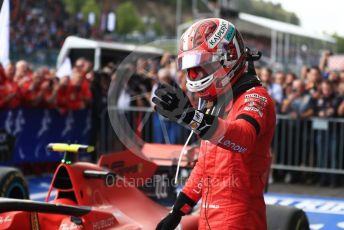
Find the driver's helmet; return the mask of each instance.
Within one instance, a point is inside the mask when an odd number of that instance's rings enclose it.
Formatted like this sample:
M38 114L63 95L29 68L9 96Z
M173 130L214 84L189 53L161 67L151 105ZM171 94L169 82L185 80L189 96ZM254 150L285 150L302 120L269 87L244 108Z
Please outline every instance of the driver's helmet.
M198 21L188 28L182 36L180 40L178 55L178 66L180 70L186 70L187 74L187 89L191 92L195 92L201 98L205 100L212 100L228 91L235 82L242 74L246 67L246 59L244 53L244 43L241 35L233 24L223 19L217 18L211 18Z

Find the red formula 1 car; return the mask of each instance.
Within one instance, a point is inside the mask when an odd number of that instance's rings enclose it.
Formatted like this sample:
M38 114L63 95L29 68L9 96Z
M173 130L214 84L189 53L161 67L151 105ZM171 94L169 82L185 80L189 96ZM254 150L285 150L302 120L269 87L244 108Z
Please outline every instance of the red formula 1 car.
M97 164L76 161L76 156L80 153L93 151L93 148L85 145L51 144L47 148L56 152L64 152L63 160L56 170L51 183L45 202L38 202L27 200L0 198L0 229L30 230L59 229L63 230L76 229L119 229L132 230L145 229L150 230L155 229L156 224L167 214L169 210L153 201L142 190L143 185L153 183L152 186L161 187L154 185L154 181L148 182L155 174L164 175L168 169L173 168L183 146L173 145L150 144L146 143L139 151L128 150L101 156ZM309 230L308 220L303 211L292 207L267 205L267 213L268 229L273 230L277 229L286 230L292 229ZM182 168L191 168L197 158L197 148L187 147L187 154L182 157ZM197 229L198 225L198 215L189 215L184 217L178 229L188 230ZM158 189L156 196L164 197L162 192Z
M167 214L169 210L153 201L137 188L137 184L151 177L157 166L151 161L130 153L130 152L119 154L104 155L97 164L82 162L73 162L73 158L79 153L93 151L93 148L85 145L50 144L47 149L57 152L64 152L64 158L56 170L45 202L0 198L0 229L16 229L21 230L30 229L34 230L55 229L122 229L130 230L145 229L155 229L157 223ZM188 215L182 221L179 228L188 230L197 229L198 215ZM130 160L131 165L127 165L123 160L123 154ZM120 170L124 174L132 176L120 176L115 170ZM53 199L52 194L56 194Z

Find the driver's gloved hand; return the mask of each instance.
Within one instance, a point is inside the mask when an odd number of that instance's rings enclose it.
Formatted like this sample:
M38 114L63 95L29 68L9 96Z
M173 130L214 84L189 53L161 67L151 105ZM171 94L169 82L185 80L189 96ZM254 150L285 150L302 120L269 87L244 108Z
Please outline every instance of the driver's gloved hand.
M200 135L202 139L207 139L211 137L217 126L217 117L207 114L193 108L191 103L188 97L182 90L179 86L173 86L166 84L161 84L155 92L156 97L153 97L152 101L155 105L155 110L161 115L167 118L172 121L175 121L187 128L191 129L196 133Z
M167 215L164 219L162 219L158 225L157 224L156 230L173 230L177 227L181 220L182 216L177 213L171 212L171 213Z
M158 113L172 121L175 121L179 123L186 123L192 119L191 117L195 110L192 105L187 95L177 85L173 86L166 84L160 84L158 88L156 89L155 93L156 97L153 97L152 102L156 105L155 109Z
M156 228L156 230L174 230L179 224L181 220L182 216L189 213L195 205L196 203L190 198L182 192L180 192L179 196L178 196L176 201L171 212L163 219L160 221Z

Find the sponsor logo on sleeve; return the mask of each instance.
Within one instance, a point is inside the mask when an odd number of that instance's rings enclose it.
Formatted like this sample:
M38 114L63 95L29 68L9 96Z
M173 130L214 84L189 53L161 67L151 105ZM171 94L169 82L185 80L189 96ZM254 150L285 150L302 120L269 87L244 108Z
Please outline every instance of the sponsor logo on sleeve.
M236 143L229 140L224 140L224 135L223 138L222 136L218 142L220 144L221 144L226 147L231 149L232 151L240 153L245 153L247 150L248 149L241 146Z
M249 99L252 98L257 99L264 103L267 103L267 98L256 93L252 93L254 94L249 94L245 95L245 99Z
M255 107L251 106L248 106L244 107L245 112L246 111L250 111L257 112L261 118L262 117L263 117L264 114L263 113L261 110Z

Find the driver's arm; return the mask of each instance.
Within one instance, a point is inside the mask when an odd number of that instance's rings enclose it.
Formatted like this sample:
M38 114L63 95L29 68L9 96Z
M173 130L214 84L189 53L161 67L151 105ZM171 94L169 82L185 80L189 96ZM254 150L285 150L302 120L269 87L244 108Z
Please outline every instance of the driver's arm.
M235 114L235 121L229 121L217 117L213 117L213 121L206 131L200 131L199 134L201 138L209 141L223 148L235 153L245 153L250 151L255 143L258 135L264 133L266 129L267 120L276 118L269 115L274 108L274 103L268 95L266 91L260 90L246 92L239 97L235 103L241 105L234 105L231 112ZM204 115L204 119L208 119L205 117L211 115Z

